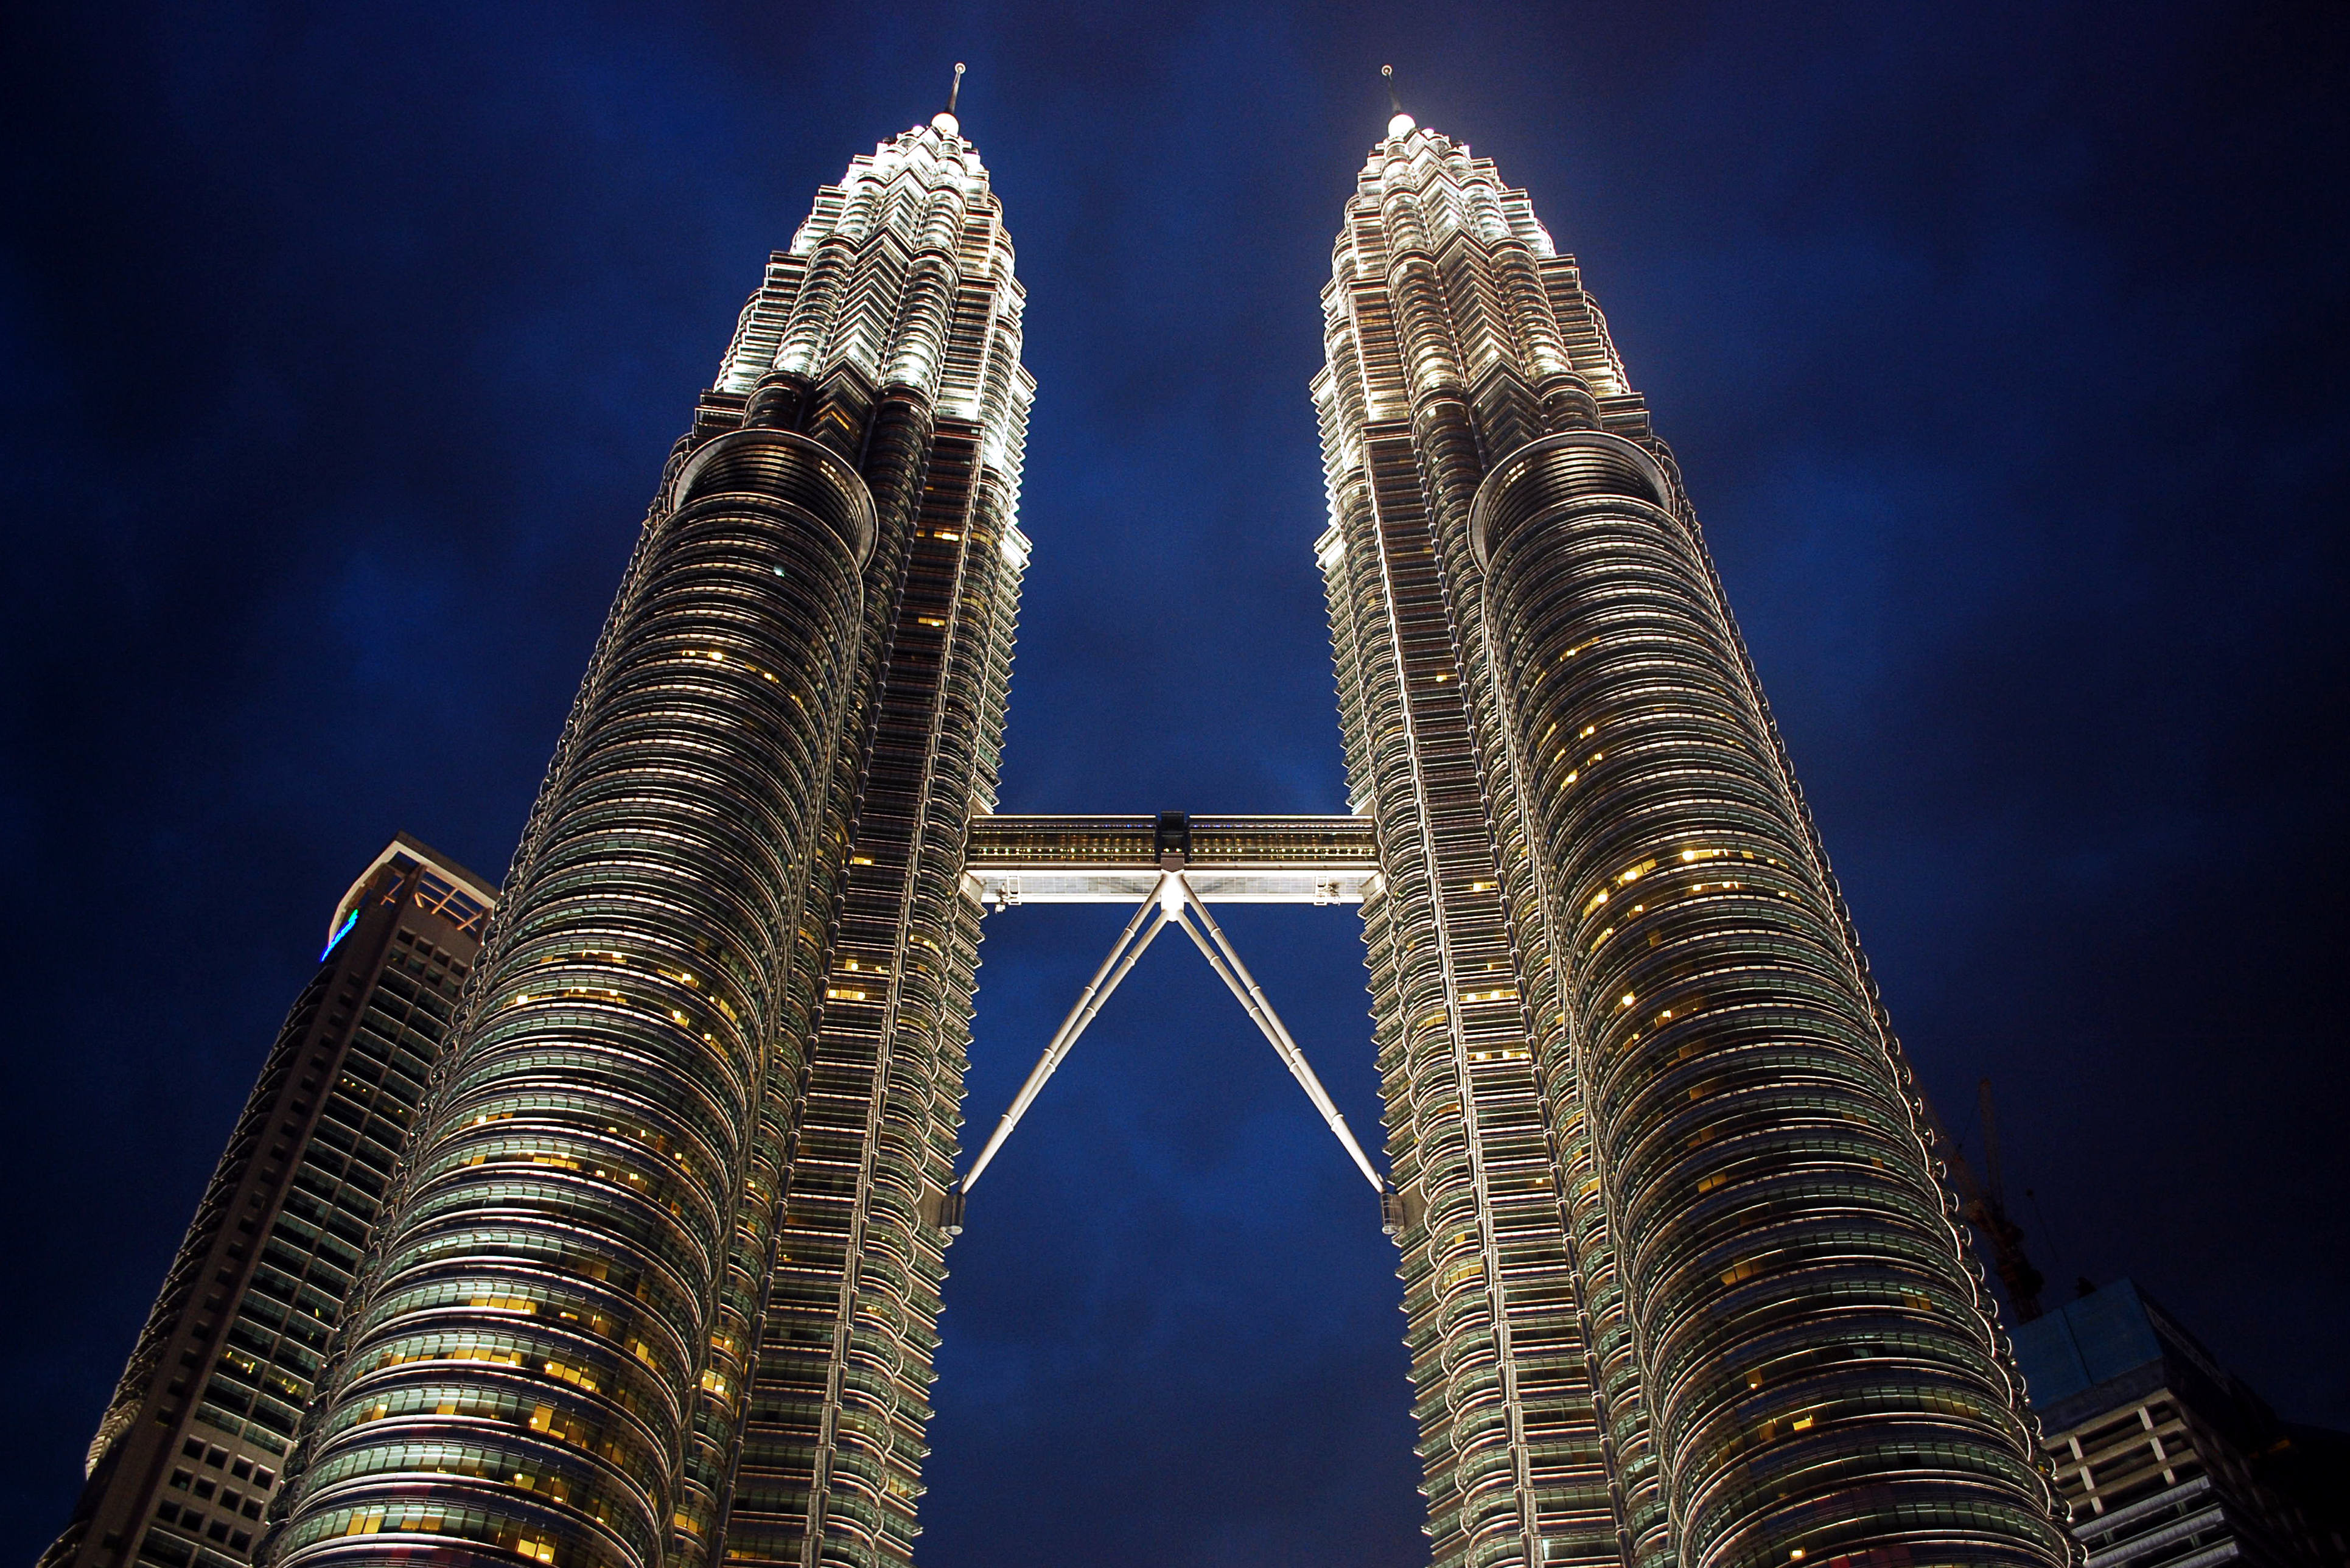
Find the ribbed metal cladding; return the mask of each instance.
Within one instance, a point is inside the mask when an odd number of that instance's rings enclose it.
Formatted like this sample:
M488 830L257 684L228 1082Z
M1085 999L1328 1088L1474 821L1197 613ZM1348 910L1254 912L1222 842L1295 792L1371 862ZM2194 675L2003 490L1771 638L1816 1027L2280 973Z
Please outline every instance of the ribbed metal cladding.
M827 788L827 835L837 835L845 858L800 939L809 1044L806 1067L762 1124L777 1204L744 1220L688 1465L689 1488L709 1477L711 1503L680 1511L671 1563L900 1564L913 1555L947 1241L934 1217L956 1155L980 931L978 906L961 890L970 815L993 808L1021 576L1029 551L1015 520L1032 379L1020 362L1024 300L1002 208L976 149L944 115L857 159L840 184L819 191L813 213L746 307L707 415L743 398L855 458L875 498L879 531L858 635L843 653L861 673L845 749Z
M1523 776L1567 950L1567 1008L1597 1146L1685 1560L1759 1567L1907 1545L1914 1561L2045 1564L2064 1556L1976 1282L1965 1271L1908 1100L1908 1074L1884 1035L1695 533L1651 454L1616 436L1580 431L1539 440L1497 464L1484 483L1472 520Z
M427 1552L437 1562L538 1562L636 1568L660 1561L676 1501L676 1478L760 1105L772 1077L795 1072L799 1043L775 1031L819 838L824 783L832 772L849 683L840 649L853 639L875 519L865 484L847 463L812 441L783 431L746 430L707 442L685 464L650 531L503 904L473 1008L378 1243L381 1259L273 1560L312 1564Z
M1315 379L1332 521L1317 549L1327 589L1352 805L1377 824L1383 891L1362 907L1390 1159L1412 1220L1398 1236L1433 1558L1445 1568L1662 1561L1668 1543L1641 1388L1556 995L1550 930L1516 800L1465 531L1484 451L1541 432L1546 410L1616 369L1569 259L1554 256L1523 197L1441 137L1391 134L1362 171L1324 296L1328 367Z
M1778 1568L1782 1564L2063 1563L2068 1553L1993 1311L1932 1173L1901 1061L1673 468L1575 267L1486 160L1399 115L1360 175L1324 296L1328 365L1315 381L1332 518L1321 542L1353 805L1377 824L1384 891L1363 912L1393 1170L1419 1220L1398 1235L1436 1563Z
M1023 298L988 171L948 114L858 157L768 266L671 462L528 825L420 1133L404 1154L354 1310L294 1458L291 1508L265 1547L270 1563L537 1561L560 1568L906 1563L911 1554L946 1241L934 1216L955 1157L980 922L960 883L969 814L993 806L1024 540L1014 522L1032 379L1019 362Z

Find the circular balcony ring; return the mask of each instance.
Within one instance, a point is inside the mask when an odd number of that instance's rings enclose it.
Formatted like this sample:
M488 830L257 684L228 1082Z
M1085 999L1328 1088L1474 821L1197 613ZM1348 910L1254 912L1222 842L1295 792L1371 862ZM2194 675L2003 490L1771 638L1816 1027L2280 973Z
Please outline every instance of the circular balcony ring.
M743 494L785 504L817 518L847 545L858 570L868 561L879 532L875 506L867 485L852 466L835 452L805 436L780 429L758 428L733 431L710 441L693 452L675 479L671 499L673 512L718 495Z
M1550 434L1519 447L1495 464L1482 482L1472 504L1468 532L1472 553L1481 569L1490 569L1489 533L1498 514L1509 524L1523 523L1565 503L1596 497L1617 496L1669 510L1670 487L1660 466L1649 452L1623 438L1596 430L1576 430ZM1529 485L1540 487L1534 494L1518 493Z

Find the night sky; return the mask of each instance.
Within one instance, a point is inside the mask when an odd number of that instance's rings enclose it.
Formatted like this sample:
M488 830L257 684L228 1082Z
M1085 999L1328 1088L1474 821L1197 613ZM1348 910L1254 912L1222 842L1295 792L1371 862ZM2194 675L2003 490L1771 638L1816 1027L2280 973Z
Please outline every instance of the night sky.
M19 6L0 28L0 862L6 866L5 1355L0 1559L27 1561L65 1521L89 1434L244 1094L347 882L402 828L493 877L502 871L658 472L763 265L852 156L931 115L963 59L962 123L995 175L1029 296L1027 362L1039 381L1020 521L1033 540L1002 794L1005 810L1342 811L1342 773L1314 541L1325 514L1307 381L1321 361L1317 297L1344 200L1388 113L1377 67L1392 60L1410 111L1498 161L1585 272L1688 480L1898 1027L1970 1150L1976 1077L1996 1082L2012 1196L2058 1301L2076 1278L2135 1277L2291 1417L2350 1427L2350 1169L2340 1129L2350 398L2350 6L2121 5L1041 6L987 5L277 7ZM975 1193L947 1291L924 1563L1407 1564L1423 1562L1394 1259L1367 1193L1263 1042L1188 948L1158 945ZM1358 1129L1378 1123L1356 923L1349 910L1232 908L1225 924ZM1035 907L989 918L969 1119L990 1126L1120 922L1119 910Z

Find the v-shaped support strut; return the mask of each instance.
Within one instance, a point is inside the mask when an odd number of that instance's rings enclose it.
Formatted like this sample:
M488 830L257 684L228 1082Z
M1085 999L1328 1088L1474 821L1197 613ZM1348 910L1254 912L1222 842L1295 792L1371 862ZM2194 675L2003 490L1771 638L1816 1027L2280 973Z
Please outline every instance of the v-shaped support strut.
M1160 930L1171 923L1183 930L1256 1023L1373 1189L1387 1199L1388 1188L1266 998L1180 868L1163 869L1154 888L1137 910L1060 1026L966 1175L947 1196L941 1222L951 1232L962 1230L962 1201L1089 1023Z

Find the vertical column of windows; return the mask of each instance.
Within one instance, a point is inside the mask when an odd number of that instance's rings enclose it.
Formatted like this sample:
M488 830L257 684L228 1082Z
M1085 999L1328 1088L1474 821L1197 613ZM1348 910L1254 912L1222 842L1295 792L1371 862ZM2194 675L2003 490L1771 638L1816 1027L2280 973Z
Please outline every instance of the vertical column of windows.
M1513 1012L1527 1032L1532 1062L1506 1127L1489 1116L1487 1198L1518 1262L1508 1284L1513 1350L1524 1324L1522 1437L1538 1554L1549 1561L1654 1559L1669 1547L1627 1337L1607 1319L1606 1285L1615 1254L1596 1182L1574 1178L1579 1154L1587 1158L1575 1064L1550 963L1556 946L1521 813L1517 759L1502 722L1497 681L1485 635L1482 573L1467 543L1471 508L1486 457L1539 431L1543 418L1575 417L1588 401L1555 357L1556 327L1530 283L1510 291L1513 315L1503 310L1503 279L1532 269L1523 241L1503 226L1491 164L1450 161L1413 171L1404 192L1390 192L1386 211L1424 211L1418 231L1440 237L1433 268L1399 256L1392 271L1418 286L1396 289L1401 311L1430 340L1451 336L1462 347L1421 356L1430 371L1409 376L1414 452L1430 511L1434 561L1451 632L1454 675L1468 721L1466 747L1482 786L1481 837L1500 881L1502 922L1520 990ZM1464 363L1476 370L1475 389L1464 400L1456 378ZM1599 1353L1611 1333L1617 1343L1604 1376ZM1543 1366L1534 1346L1562 1352ZM1529 211L1524 224L1546 244Z
M2050 1563L2062 1557L1975 1282L1962 1267L1896 1069L1840 935L1834 906L1690 528L1652 459L1596 433L1542 441L1496 469L1479 504L1479 544L1492 553L1492 641L1510 669L1514 725L1566 957L1567 1010L1586 1056L1586 1108L1603 1164L1677 1532L1690 1562L1757 1564L1867 1549L1892 1539L1985 1563Z
M1334 271L1331 369L1317 384L1333 494L1334 536L1326 551L1357 808L1367 804L1380 825L1382 893L1364 912L1397 1176L1419 1181L1429 1218L1400 1240L1439 1562L1617 1561L1620 1504L1597 1428L1588 1315L1570 1249L1551 1125L1564 1118L1543 1086L1528 1009L1539 996L1513 915L1523 837L1508 811L1507 766L1481 739L1473 684L1486 677L1443 552L1462 526L1479 462L1478 431L1463 393L1463 363L1482 377L1480 400L1492 404L1511 338L1503 294L1468 248L1475 231L1439 206L1432 220L1410 191L1367 177ZM1471 349L1458 348L1450 278L1467 279Z
M719 1521L720 1548L733 1562L799 1562L819 1485L817 1434L823 1426L826 1354L834 1332L821 1282L831 1276L833 1237L803 1222L833 1189L827 1168L839 1153L831 1076L819 1061L834 991L830 979L864 853L851 844L859 826L910 532L908 521L933 432L928 408L900 392L874 402L854 368L845 368L816 393L814 423L851 403L874 410L861 442L880 521L877 549L864 574L864 607L849 659L858 673L856 706L842 721L845 742L827 785L826 834L839 854L839 872L826 885L829 901L803 919L793 981L806 992L796 1054L798 1075L787 1104L770 1099L770 1121L779 1130L777 1190L759 1308L746 1323L748 1387L733 1424L738 1433Z
M944 161L918 175L901 169L858 211L867 236L901 235L921 247L912 268L876 268L869 275L898 289L883 364L898 383L879 406L905 410L898 426L865 440L866 467L883 515L883 544L868 576L874 697L842 774L853 800L847 867L835 929L823 940L816 1031L785 1172L786 1197L756 1334L758 1349L722 1528L730 1561L903 1563L911 1556L944 1257L931 1210L952 1172L979 925L960 888L968 814L993 798L1019 570L1025 550L1012 524L1030 381L1019 364L1019 296L997 205L983 189L923 192L919 182L958 177ZM880 281L862 294L871 322L884 320Z
M962 545L932 536L966 520L973 440L942 426L931 441L920 506L909 530L866 765L844 908L825 981L823 1025L815 1042L813 1076L791 1178L785 1246L792 1265L778 1284L795 1327L822 1329L787 1345L813 1427L804 1539L793 1544L793 1560L837 1553L848 1562L902 1561L910 1555L913 1489L919 1468L940 1265L924 1257L920 1213L923 1133L910 1089L934 1070L922 1008L928 970L910 949L908 924L920 867L927 758L951 595L951 560Z
M847 684L835 655L858 614L857 559L871 540L871 506L858 478L809 441L776 431L747 431L710 442L685 465L587 696L567 758L550 781L535 849L500 915L505 934L486 961L479 1011L455 1050L397 1211L387 1220L383 1262L276 1551L285 1563L337 1562L443 1536L567 1564L655 1562L672 1524L677 1480L765 1075L789 939L797 923Z
M795 1417L779 1407L760 1490L788 1524L793 1497L807 1495L795 1561L903 1562L910 1558L943 1262L942 1240L926 1217L951 1178L968 1043L978 921L961 893L964 833L973 798L992 794L1017 580L1006 558L1008 485L979 463L980 431L946 423L934 442L911 542L851 863L849 894L825 986L825 1020L798 1149L770 1331L774 1376L763 1365L762 1391L798 1390ZM729 1546L751 1552L745 1495L739 1491Z

